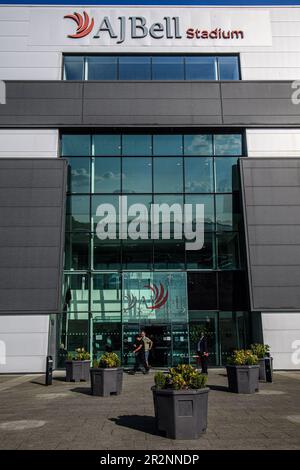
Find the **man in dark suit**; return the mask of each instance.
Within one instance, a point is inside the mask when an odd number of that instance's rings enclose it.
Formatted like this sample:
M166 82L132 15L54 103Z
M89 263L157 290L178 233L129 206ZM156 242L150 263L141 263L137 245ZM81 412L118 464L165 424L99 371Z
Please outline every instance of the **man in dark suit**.
M207 375L208 371L207 369L208 355L208 350L207 339L203 331L201 331L200 336L200 338L197 344L197 352L201 362L202 373Z

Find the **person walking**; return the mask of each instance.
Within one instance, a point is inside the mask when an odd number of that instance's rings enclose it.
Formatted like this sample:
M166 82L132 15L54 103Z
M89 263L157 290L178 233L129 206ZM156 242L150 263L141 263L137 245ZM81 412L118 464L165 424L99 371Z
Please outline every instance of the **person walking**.
M143 330L141 332L141 336L144 346L144 350L145 362L147 366L149 372L150 367L149 366L149 354L153 346L153 341L149 338L146 336L146 332Z
M133 376L143 365L144 369L143 373L146 374L149 372L149 368L147 364L145 359L144 342L143 342L141 334L137 335L135 343L133 352L135 355L135 364L132 373Z
M200 359L201 363L201 372L204 374L208 374L208 346L207 339L203 331L201 331L200 334L200 338L197 344L197 353Z

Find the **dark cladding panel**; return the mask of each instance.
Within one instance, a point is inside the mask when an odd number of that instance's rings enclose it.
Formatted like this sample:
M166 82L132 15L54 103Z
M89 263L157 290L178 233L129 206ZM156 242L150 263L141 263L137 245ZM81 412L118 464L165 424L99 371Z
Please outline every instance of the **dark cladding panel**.
M241 158L240 163L247 248L251 308L253 311L270 312L299 311L300 307L300 231L299 227L300 213L300 158Z
M63 262L64 228L65 224L65 204L67 163L64 159L38 158L0 159L0 315L17 314L51 314L60 312Z

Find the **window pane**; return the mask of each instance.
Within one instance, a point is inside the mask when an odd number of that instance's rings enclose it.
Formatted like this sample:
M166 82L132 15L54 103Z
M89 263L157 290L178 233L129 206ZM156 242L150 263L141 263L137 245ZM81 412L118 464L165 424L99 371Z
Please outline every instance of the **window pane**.
M95 157L95 180L94 182L95 192L106 193L121 193L121 159L117 157L107 158L99 158Z
M124 269L152 269L153 257L153 244L152 240L136 240L136 241L128 239L123 241L122 248L122 261Z
M213 192L213 162L212 158L198 157L187 157L184 159L185 167L185 191L188 193L206 193Z
M204 135L184 135L184 154L187 155L208 156L213 155L213 150L212 135Z
M162 228L165 233L170 233L170 239L174 239L174 232L179 233L183 239L183 222L184 218L183 207L183 196L179 195L170 195L154 195L154 203L159 205L166 204L170 207L170 217L166 220L162 220L161 213L159 216L158 227L153 224L153 230L160 233L160 239L162 236Z
M92 311L95 312L101 312L101 316L104 321L108 312L118 312L118 317L120 317L121 301L121 290L120 277L118 273L103 273L94 275L92 281L92 293L91 291Z
M193 229L195 229L196 219L196 213L195 204L204 204L204 214L205 228L205 232L215 231L215 227L214 204L214 197L212 196L201 195L195 196L188 196L188 194L185 198L185 204L193 204Z
M62 156L87 156L91 154L91 139L90 135L86 134L81 135L75 134L63 134L61 140L62 152Z
M185 267L185 245L183 240L154 240L154 267L157 269L180 269Z
M105 56L91 56L87 58L88 76L88 80L117 80L117 57Z
M175 57L177 56L171 57L162 56L160 57L152 57L152 80L184 80L184 61L183 57Z
M239 231L240 221L240 211L239 194L235 195L216 195L216 210L217 226L217 230L222 231Z
M223 232L225 233L218 234L217 239L218 264L219 269L224 269L222 270L231 269L237 269L240 267L239 246L239 238L237 233Z
M207 273L188 273L188 304L189 310L217 310L217 278L215 272L209 272Z
M100 240L95 233L94 238L94 270L103 270L110 269L108 270L120 269L121 255L121 244L119 240Z
M123 180L123 193L152 193L152 158L142 158L128 157L124 157L123 160L122 174Z
M67 56L69 57L64 57L64 79L67 80L84 80L84 57L78 56Z
M186 65L186 80L216 80L216 57L186 57L185 61Z
M247 277L245 271L219 271L218 275L219 293L219 306L220 310L229 311L244 310L248 310L249 306L248 305L247 282Z
M203 247L199 250L186 250L186 260L188 269L214 269L215 265L215 257L214 238L214 234L211 232L206 232L204 238L204 243Z
M122 155L131 156L148 156L152 155L152 135L147 135L139 134L135 135L127 134L122 135Z
M182 158L165 157L161 158L154 158L154 192L171 193L178 193L183 191L183 165Z
M95 313L93 316L93 359L99 360L102 354L106 352L112 352L116 353L121 358L121 324L117 321L120 321L120 318L116 318L116 314L110 313L105 315L105 319L103 316L104 315ZM106 321L109 323L102 323Z
M238 159L234 157L233 158L229 157L215 157L216 177L216 192L231 192L235 190L239 190L239 180L238 163Z
M94 135L93 140L95 156L110 156L117 155L115 156L121 155L121 136L116 134L102 134L98 135Z
M153 135L153 155L160 155L165 156L170 155L182 155L183 151L182 144L182 135L167 135L161 134L163 135Z
M215 135L214 137L215 155L242 155L242 136L239 134L222 134L220 135Z
M88 231L90 228L90 200L89 196L70 196L67 198L66 225L66 231Z
M63 310L70 312L87 312L89 308L89 278L88 274L69 274L64 276L64 303Z
M70 270L84 270L88 269L89 265L89 249L90 233L67 233L65 243L65 269Z
M223 56L225 57L220 57L218 58L219 68L219 80L239 80L239 68L238 57L229 57Z
M131 56L120 56L119 59L119 80L151 80L151 57Z
M103 220L103 225L99 226L100 233L109 231L110 241L115 233L117 237L118 235L119 208L119 196L114 196L104 194L106 195L92 196L92 219L93 231L96 231L98 223ZM105 209L109 209L109 214L107 210L104 211L104 215L96 215L98 207L103 204L109 204L111 207ZM108 223L107 218L108 214L111 218ZM116 224L114 222L116 218Z
M86 157L85 158L75 157L68 157L68 191L72 193L90 193L90 159Z

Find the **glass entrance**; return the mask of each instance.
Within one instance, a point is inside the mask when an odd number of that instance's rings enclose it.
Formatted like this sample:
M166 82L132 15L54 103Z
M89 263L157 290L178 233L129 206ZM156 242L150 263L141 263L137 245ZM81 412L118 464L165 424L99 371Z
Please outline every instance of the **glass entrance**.
M122 310L123 340L123 359L126 366L133 366L134 358L132 354L133 346L137 333L143 329L153 342L153 349L148 360L152 367L168 367L181 362L188 362L189 356L188 315L186 273L180 272L125 272L122 277Z

